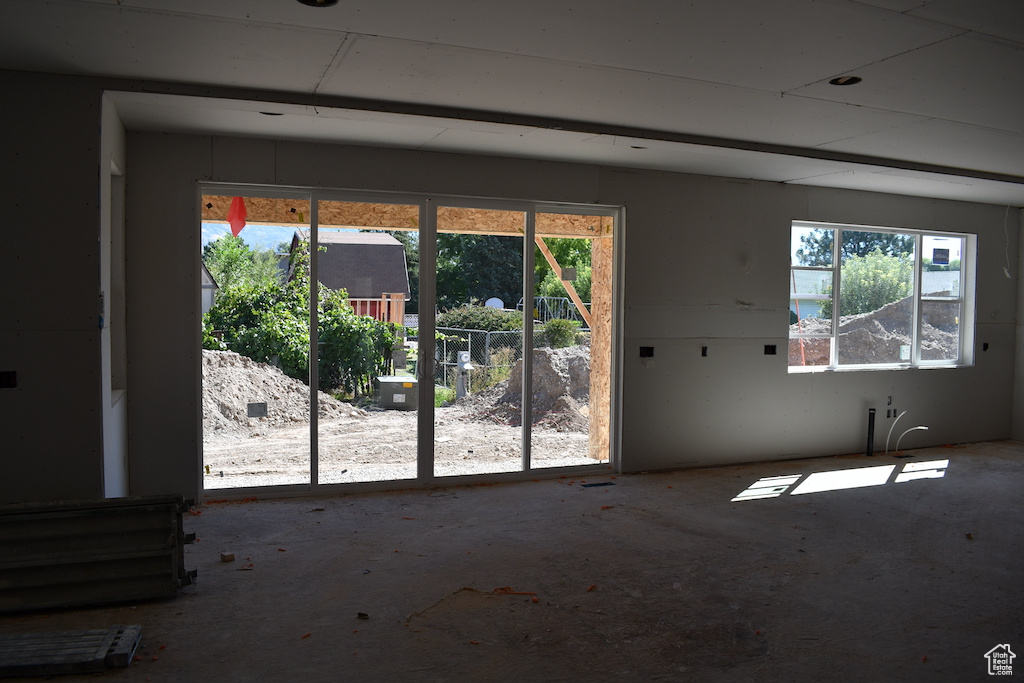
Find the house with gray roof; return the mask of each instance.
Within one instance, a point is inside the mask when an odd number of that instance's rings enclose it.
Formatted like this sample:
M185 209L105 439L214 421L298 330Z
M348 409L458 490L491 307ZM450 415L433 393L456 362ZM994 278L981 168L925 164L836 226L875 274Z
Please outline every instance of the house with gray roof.
M411 294L404 246L395 238L385 233L350 231L320 230L317 235L320 248L317 259L318 281L329 289L345 290L356 313L400 324L404 315L404 303ZM300 241L309 239L308 231L296 231L292 240L291 252L299 248Z

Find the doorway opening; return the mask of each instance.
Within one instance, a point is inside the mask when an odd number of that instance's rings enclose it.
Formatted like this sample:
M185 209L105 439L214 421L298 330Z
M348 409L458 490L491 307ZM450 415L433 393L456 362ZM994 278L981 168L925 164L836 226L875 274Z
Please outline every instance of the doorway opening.
M209 186L202 194L203 356L203 480L205 489L302 488L371 482L426 481L441 477L520 472L543 468L611 465L612 398L613 244L617 209L456 199Z

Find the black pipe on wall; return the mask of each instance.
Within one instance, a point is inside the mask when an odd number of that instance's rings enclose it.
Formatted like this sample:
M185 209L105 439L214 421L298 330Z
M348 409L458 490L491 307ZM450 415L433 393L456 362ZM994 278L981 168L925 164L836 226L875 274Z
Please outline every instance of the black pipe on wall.
M866 456L871 457L873 454L873 439L875 428L875 421L876 409L870 408L868 415L868 429L867 433Z

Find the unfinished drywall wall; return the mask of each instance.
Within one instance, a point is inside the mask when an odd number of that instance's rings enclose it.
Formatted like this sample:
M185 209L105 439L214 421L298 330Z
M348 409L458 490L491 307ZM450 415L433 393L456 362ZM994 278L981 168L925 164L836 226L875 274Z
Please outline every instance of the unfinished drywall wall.
M0 389L0 427L4 470L0 480L0 502L99 498L102 494L102 442L99 307L99 171L100 91L77 79L0 71L0 100L5 170L0 195L9 217L4 234L4 259L0 279L0 370L16 372L16 389Z
M890 395L908 424L930 426L903 442L908 447L1007 437L1010 433L1008 407L1012 394L1012 369L1016 285L1006 280L995 261L1003 255L1002 207L817 188L777 186L714 178L679 178L666 175L631 178L621 197L629 198L623 393L623 461L628 469L646 469L857 452L865 450L868 408L885 408ZM977 354L976 367L954 369L839 372L789 375L787 369L789 230L793 218L972 232L979 234ZM883 447L892 419L877 421L875 443ZM639 346L654 346L654 358L639 358ZM765 355L765 345L776 345L778 355ZM1009 248L1016 254L1015 237Z
M1024 279L1021 275L1024 264L1024 239L1020 243L1019 255L1015 269L1011 256L1010 265L1007 269L1011 277L1017 284L1018 292L1016 316L1017 322L1015 344L1015 353L1016 363L1014 389L1012 438L1019 440L1024 440ZM1024 210L1016 210L1008 209L1005 220L1007 233L1013 231L1016 225L1015 234L1019 240L1024 234ZM1015 212L1017 216L1017 221L1012 220Z
M210 175L210 140L157 134L144 136L129 133L127 147L131 176L126 213L127 249L129 411L130 490L132 495L180 494L194 498L200 489L199 454L201 441L199 337L200 302L199 239L196 217L199 199L196 181Z
M101 149L99 163L100 238L99 242L101 309L101 364L103 440L103 491L106 498L129 496L127 432L125 303L124 215L126 152L124 127L112 103L103 95L102 108Z
M906 446L1024 436L1024 351L1019 266L1010 280L1001 272L1008 254L1019 254L1020 211L1003 207L595 166L339 146L130 132L124 170L129 173L127 219L128 377L118 416L127 414L132 493L199 493L199 380L197 181L308 185L626 205L623 319L617 364L622 370L621 450L625 469L632 470L855 452L863 447L867 407L880 406L889 394L913 423L931 426ZM7 232L4 268L0 270L0 370L17 372L17 387L0 390L0 415L5 471L0 480L0 501L98 498L104 494L104 367L99 315L102 174L110 172L100 140L102 81L0 71L6 167L2 196L19 223ZM794 218L976 232L979 236L977 363L971 369L788 375L784 354L764 356L764 344L786 344L789 223ZM653 359L640 359L639 346L653 346ZM889 427L879 420L878 436Z
M994 263L1003 255L1002 207L716 178L554 163L313 144L129 133L132 185L129 210L133 303L145 309L133 321L133 366L148 379L141 386L133 374L132 456L154 460L137 479L133 458L132 483L148 492L166 484L171 469L181 481L190 480L197 463L198 415L193 402L200 392L195 360L198 344L195 308L198 304L196 181L247 182L625 204L624 314L621 445L623 468L637 470L859 452L865 443L867 408L883 406L890 395L909 421L931 426L903 446L1004 438L1010 435L1016 288ZM785 349L788 331L788 267L790 224L793 218L975 232L979 235L978 340L990 343L973 368L788 375L786 354L764 355L766 343ZM878 421L875 443L882 443L890 423ZM640 359L639 346L654 346L654 358Z

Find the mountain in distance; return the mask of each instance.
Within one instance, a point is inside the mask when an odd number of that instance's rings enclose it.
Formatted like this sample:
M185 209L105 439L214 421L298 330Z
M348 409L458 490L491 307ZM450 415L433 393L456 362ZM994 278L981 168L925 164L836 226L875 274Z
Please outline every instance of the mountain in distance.
M238 235L249 247L277 251L282 243L290 245L296 226L255 225L247 224ZM205 247L209 242L218 239L222 236L231 234L230 227L227 223L202 222L201 227L201 247Z

